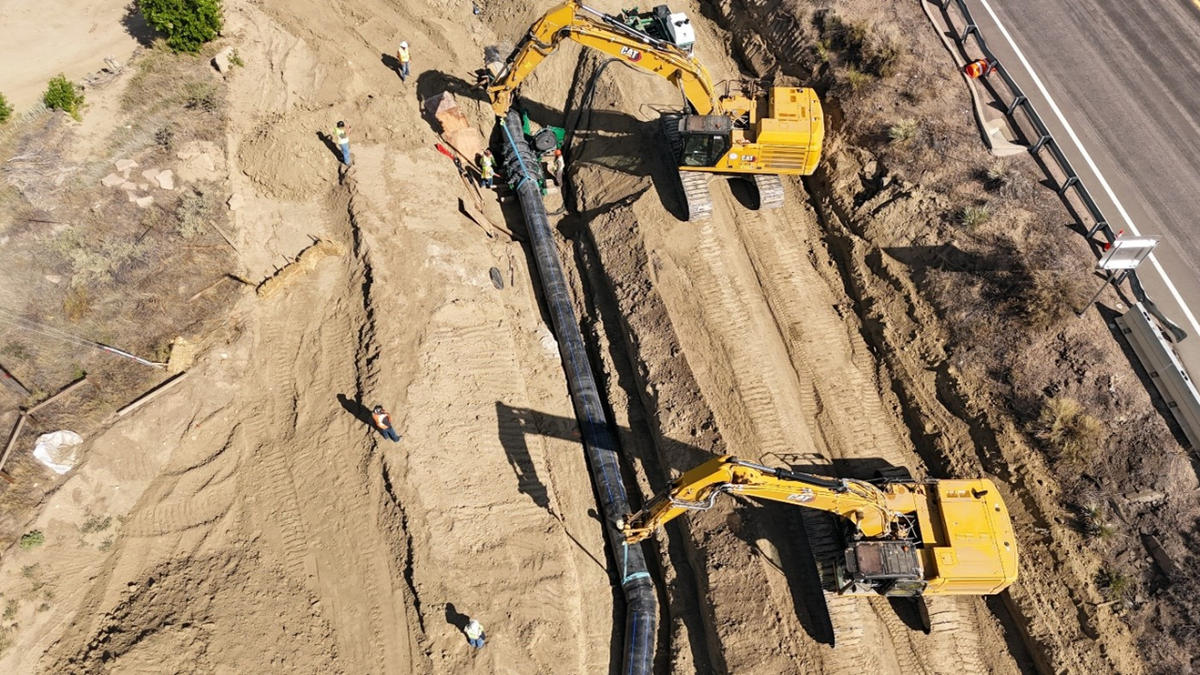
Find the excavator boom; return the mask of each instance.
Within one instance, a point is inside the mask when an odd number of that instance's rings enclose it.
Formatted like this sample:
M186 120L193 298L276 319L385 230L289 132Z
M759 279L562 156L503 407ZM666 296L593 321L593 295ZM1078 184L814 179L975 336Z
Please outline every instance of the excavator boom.
M508 68L500 73L488 91L496 115L503 118L511 107L513 94L536 67L555 50L565 38L621 59L633 66L660 76L679 86L697 114L708 115L717 109L719 98L706 68L689 53L670 42L654 38L622 23L616 19L571 0L567 0L550 10L536 22L508 60Z
M719 94L706 68L690 52L694 36L686 16L661 5L645 16L632 10L613 17L582 5L576 0L565 0L537 20L504 63L494 60L486 65L491 83L487 90L496 115L507 116L519 86L566 39L616 57L634 68L663 77L680 89L690 109L663 114L661 122L677 167L690 221L709 217L713 208L707 184L710 174L734 174L751 176L759 190L760 208L780 208L785 198L780 175L810 175L816 170L824 137L823 115L820 102L812 88L772 87L769 92L727 84Z
M1015 538L1008 512L995 486L989 480L891 481L878 485L854 479L831 478L760 465L721 455L683 474L671 487L650 500L646 507L620 524L628 543L637 543L685 512L711 508L719 494L727 493L780 502L833 514L848 524L847 544L839 564L839 591L853 593L866 589L892 596L965 594L974 595L998 593L1015 581L1017 573Z

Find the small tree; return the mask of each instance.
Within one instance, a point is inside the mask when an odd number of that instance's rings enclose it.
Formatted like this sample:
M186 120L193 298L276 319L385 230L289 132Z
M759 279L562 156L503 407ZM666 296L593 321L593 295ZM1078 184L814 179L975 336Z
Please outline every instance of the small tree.
M6 123L10 118L13 111L13 108L4 95L0 92L0 124Z
M220 4L220 0L136 0L138 8L149 25L166 36L168 45L175 51L193 53L198 51L203 44L215 38L223 23Z
M50 80L43 98L44 103L51 108L65 111L78 121L82 119L81 111L84 100L84 96L78 91L74 83L67 79L64 74L60 75Z

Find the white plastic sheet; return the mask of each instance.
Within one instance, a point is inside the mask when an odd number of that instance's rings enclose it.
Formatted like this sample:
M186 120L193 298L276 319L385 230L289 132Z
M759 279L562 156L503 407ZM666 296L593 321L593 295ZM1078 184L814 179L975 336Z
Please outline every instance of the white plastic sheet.
M38 438L33 452L33 456L53 471L59 474L64 474L78 464L79 456L78 452L83 441L80 435L72 431L62 430L42 435Z

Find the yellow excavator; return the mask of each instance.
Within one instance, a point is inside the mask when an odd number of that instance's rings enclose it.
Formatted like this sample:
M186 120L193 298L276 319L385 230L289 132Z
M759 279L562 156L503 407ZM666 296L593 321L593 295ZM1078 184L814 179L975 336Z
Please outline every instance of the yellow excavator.
M841 543L830 561L834 578L826 581L841 595L878 594L891 597L916 597L940 595L986 595L1000 593L1017 579L1018 556L1009 512L994 484L987 479L914 481L903 474L871 481L827 477L765 466L721 455L683 474L668 489L653 498L644 509L618 523L628 543L637 543L684 512L711 508L718 494L727 493L780 502L833 514L845 525Z
M487 91L497 116L506 116L518 88L530 73L566 39L607 53L638 69L661 76L680 88L689 107L681 112L663 114L662 122L677 165L690 221L710 217L713 208L707 181L712 174L751 175L758 187L760 208L779 208L785 198L780 175L811 175L818 163L824 135L823 113L818 97L811 88L772 87L768 93L755 89L732 91L729 84L719 93L706 68L691 54L694 33L684 13L672 13L664 4L643 15L632 9L614 17L569 0L564 1L536 21L506 61L486 64L492 81Z

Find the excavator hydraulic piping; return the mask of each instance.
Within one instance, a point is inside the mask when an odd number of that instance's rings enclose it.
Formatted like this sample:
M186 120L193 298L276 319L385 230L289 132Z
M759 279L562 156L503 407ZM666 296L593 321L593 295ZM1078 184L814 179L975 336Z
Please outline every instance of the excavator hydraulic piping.
M571 300L536 177L532 172L538 169L536 157L525 140L520 113L514 110L499 120L502 124L504 173L517 193L523 210L536 265L559 346L587 457L604 517L603 524L618 567L616 571L626 600L625 647L622 671L625 675L652 675L657 631L657 602L654 584L648 572L642 545L628 545L617 523L630 509L620 469L618 456Z
M730 458L729 463L751 468L785 479L831 489L841 492L850 491L844 480L830 479L800 472L795 472L781 468L775 468L744 461L736 458Z

